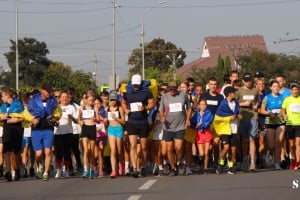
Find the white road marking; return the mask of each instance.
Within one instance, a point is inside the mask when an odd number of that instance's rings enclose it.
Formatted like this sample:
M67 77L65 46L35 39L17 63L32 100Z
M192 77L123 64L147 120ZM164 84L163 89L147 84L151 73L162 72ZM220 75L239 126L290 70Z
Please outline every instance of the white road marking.
M142 185L139 189L140 190L147 190L158 180L148 180L147 182Z
M132 195L127 199L130 200L139 200L141 197L141 195Z

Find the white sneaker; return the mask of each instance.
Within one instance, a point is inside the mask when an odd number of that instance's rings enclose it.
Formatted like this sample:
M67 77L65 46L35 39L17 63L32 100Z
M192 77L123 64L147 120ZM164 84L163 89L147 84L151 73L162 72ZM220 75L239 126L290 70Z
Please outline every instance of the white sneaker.
M57 169L57 174L56 172L55 178L61 178L62 176L62 170L61 169Z
M251 163L249 169L251 171L256 171L256 168L255 163Z
M130 170L127 166L125 169L125 174L126 176L130 175Z
M42 164L38 164L40 165L38 166L36 172L37 170L37 178L41 179L42 177L43 179L43 175L44 169Z
M282 168L281 169L280 164L277 163L274 165L276 171L277 170L281 170Z
M188 175L193 174L192 170L190 169L192 168L186 167L186 175Z
M63 175L64 174L63 176L66 178L69 178L70 176L68 171L64 171Z

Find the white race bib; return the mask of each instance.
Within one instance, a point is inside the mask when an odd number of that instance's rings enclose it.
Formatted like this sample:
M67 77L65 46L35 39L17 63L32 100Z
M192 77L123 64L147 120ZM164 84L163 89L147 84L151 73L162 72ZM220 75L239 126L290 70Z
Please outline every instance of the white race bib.
M170 105L169 103L170 112L182 112L182 104L180 103L171 103Z
M112 114L114 114L116 118L119 118L119 112L118 111L114 111L112 112L108 112L108 120L115 120L112 118Z
M291 103L290 106L290 111L295 113L299 113L300 111L300 104Z
M24 137L31 137L31 127L27 127L29 128L24 128Z
M0 137L4 136L3 135L3 128L4 127L0 126Z
M243 95L243 100L254 100L254 95Z
M218 101L214 100L207 100L207 105L218 105Z
M232 121L231 120L230 125L232 134L236 134L238 130L238 124L237 119Z
M273 110L270 112L275 113L279 114L281 110L282 109L272 109Z
M142 102L137 102L133 103L130 103L130 108L131 112L135 112L139 111L138 107L141 106L142 106Z
M82 113L82 118L85 119L89 119L94 117L95 115L94 110L83 110Z

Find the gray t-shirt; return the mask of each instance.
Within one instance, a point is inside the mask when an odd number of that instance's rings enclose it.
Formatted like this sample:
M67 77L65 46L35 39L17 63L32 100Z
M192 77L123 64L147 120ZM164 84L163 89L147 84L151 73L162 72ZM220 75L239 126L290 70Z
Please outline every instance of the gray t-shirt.
M160 104L159 110L160 112L164 112L166 117L166 123L164 123L163 128L164 130L171 131L177 131L186 129L186 124L187 110L191 108L191 103L186 94L181 92L177 92L175 96L172 96L168 93L164 94L161 99Z

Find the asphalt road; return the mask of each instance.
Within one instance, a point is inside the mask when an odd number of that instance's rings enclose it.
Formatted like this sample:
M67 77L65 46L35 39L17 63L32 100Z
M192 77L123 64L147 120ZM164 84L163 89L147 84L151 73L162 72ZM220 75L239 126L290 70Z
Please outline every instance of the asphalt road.
M7 182L3 179L0 180L0 200L33 200L37 199L44 200L102 200L177 200L200 199L206 199L211 200L216 199L220 200L227 199L233 200L237 199L242 200L257 200L261 199L268 200L287 200L300 198L300 171L292 172L288 170L276 171L268 170L252 173L239 173L235 175L230 175L224 174L218 175L214 174L204 175L195 174L188 176L166 177L155 177L151 176L144 178L120 177L114 179L108 178L96 179L92 180L88 179L82 179L79 175L71 178L56 179L52 178L48 181L44 181L35 179L23 179L19 181L11 182ZM294 189L292 187L299 187Z

